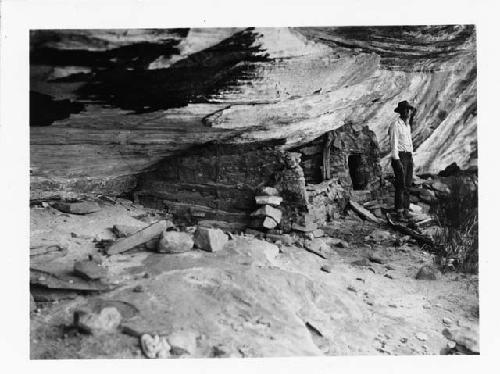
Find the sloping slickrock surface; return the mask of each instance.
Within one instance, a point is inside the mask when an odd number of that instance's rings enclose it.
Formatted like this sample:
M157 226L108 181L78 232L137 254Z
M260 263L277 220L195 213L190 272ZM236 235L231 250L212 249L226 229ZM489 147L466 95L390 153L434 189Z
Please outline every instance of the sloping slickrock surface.
M31 36L31 175L33 193L54 190L124 191L134 186L134 176L165 157L210 141L233 143L284 138L284 148L290 148L307 142L348 122L366 124L376 133L384 154L389 153L388 125L397 117L393 110L399 100L409 100L418 108L414 133L416 172L437 172L453 162L465 168L477 158L476 119L476 72L475 27L466 26L447 26L307 28L191 29L154 30L92 30L32 31Z
M219 252L196 251L174 254L139 252L116 255L105 259L105 263L117 288L109 292L51 303L36 302L41 312L31 317L31 358L142 358L137 335L144 333L191 338L195 336L196 346L188 357L213 357L215 351L234 357L361 354L439 354L449 341L442 332L444 327L463 329L465 325L477 326L477 295L474 291L474 280L454 274L444 274L434 281L415 280L415 274L422 265L432 263L432 257L409 243L395 249L392 239L366 246L362 238L378 227L370 223L360 226L359 221L344 219L333 223L328 230L334 236L349 239L349 248L330 248L324 259L295 246L280 246L245 236L236 236ZM117 221L126 222L128 214L138 214L116 206L106 206L98 214L100 219L82 216L57 216L47 219L48 209L32 211L32 233L53 226L58 228L45 234L49 240L67 239L70 254L45 265L57 274L70 270L75 257L84 257L92 248L92 241L71 237L69 233L76 230L102 230ZM76 334L65 328L72 323L74 310L93 308L99 306L115 306L123 317L118 331L101 336ZM352 266L352 261L365 259L367 266ZM383 263L371 261L375 254L384 259ZM423 333L428 337L424 343L418 339ZM319 270L325 265L329 267L330 273Z

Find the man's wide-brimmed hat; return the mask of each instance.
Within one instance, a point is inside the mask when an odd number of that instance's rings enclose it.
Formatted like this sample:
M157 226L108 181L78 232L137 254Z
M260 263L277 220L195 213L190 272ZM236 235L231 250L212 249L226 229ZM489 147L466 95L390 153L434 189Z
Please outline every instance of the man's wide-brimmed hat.
M405 100L398 103L398 105L394 110L394 112L401 114L402 110L407 108L414 109L414 107L409 104L408 101Z

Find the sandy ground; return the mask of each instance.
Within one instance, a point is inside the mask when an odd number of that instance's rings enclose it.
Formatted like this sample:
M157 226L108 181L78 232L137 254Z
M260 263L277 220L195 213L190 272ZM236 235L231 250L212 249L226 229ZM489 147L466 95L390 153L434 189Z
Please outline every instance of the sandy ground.
M238 357L385 354L397 355L442 353L449 341L442 333L444 328L461 328L469 326L477 331L479 321L477 276L453 273L439 274L437 280L416 280L415 276L420 267L433 264L433 257L415 244L394 245L399 233L378 243L365 237L380 227L352 218L345 218L329 225L328 234L349 241L349 248L331 248L324 259L296 246L276 245L244 235L235 235L221 252L211 253L198 250L179 254L168 254L140 251L106 257L103 264L109 269L109 282L118 286L113 291L50 302L37 302L37 311L31 314L30 346L32 359L80 358L143 358L137 336L145 332L165 336L179 336L192 343L189 354L174 354L173 357ZM31 209L31 244L55 242L68 247L68 255L48 262L32 261L32 265L57 274L71 273L74 261L96 252L94 239L115 239L110 229L115 224L143 225L161 217L139 206L101 202L102 211L82 216L61 213L51 207ZM121 329L114 333L89 336L71 329L74 309L96 302L116 303L122 315ZM352 265L353 261L371 257L377 259L366 266ZM331 266L331 273L320 270L323 265Z

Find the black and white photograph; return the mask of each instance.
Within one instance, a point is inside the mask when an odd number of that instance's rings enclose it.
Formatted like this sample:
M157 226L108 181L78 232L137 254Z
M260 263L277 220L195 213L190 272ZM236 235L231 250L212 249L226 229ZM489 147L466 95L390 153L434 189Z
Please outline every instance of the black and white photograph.
M260 24L249 19L247 24L221 27L196 23L172 27L62 27L56 24L29 28L25 34L28 63L25 116L29 199L15 203L26 207L29 249L20 247L28 278L14 286L29 293L29 310L16 311L27 319L29 360L147 359L227 359L353 356L480 356L480 320L479 191L478 110L478 42L482 32L475 22L394 22L390 24Z

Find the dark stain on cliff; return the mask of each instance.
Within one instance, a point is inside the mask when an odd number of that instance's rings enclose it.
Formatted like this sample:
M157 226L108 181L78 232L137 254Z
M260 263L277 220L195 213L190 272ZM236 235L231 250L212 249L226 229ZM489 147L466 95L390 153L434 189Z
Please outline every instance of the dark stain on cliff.
M119 108L137 113L143 113L184 106L190 103L207 102L210 96L232 88L254 77L255 63L268 60L255 45L255 35L252 28L248 28L213 46L191 55L163 69L148 70L148 65L161 56L166 59L179 54L178 43L182 39L164 40L160 43L141 42L107 50L61 49L51 47L47 40L57 41L57 33L53 33L38 35L38 39L32 42L30 60L31 65L66 66L81 66L91 68L91 73L76 73L63 78L52 79L52 82L84 82L83 86L76 90L77 101L95 103ZM32 118L40 117L39 111L32 113ZM36 104L32 109L37 110Z
M51 125L54 121L68 118L73 113L78 113L84 109L84 105L81 103L75 102L68 100L55 100L49 95L45 95L34 91L30 91L30 127L42 127Z
M155 111L184 106L190 103L206 102L211 95L238 85L241 80L251 79L255 68L253 63L267 61L266 57L259 54L260 50L253 46L255 39L254 34L249 29L236 34L214 46L193 54L188 57L173 64L167 68L154 70L134 69L129 69L119 66L96 72L94 80L80 89L77 93L84 99L88 99L140 113Z

